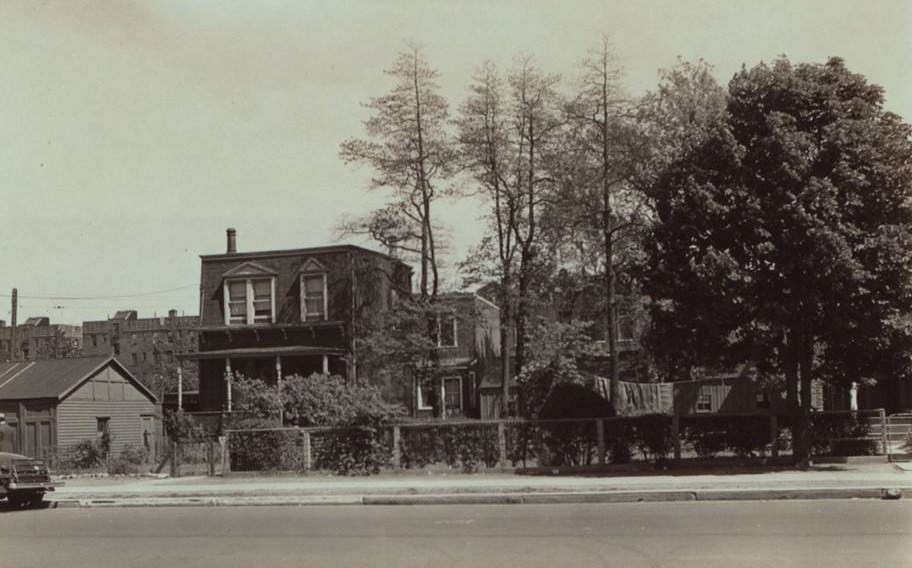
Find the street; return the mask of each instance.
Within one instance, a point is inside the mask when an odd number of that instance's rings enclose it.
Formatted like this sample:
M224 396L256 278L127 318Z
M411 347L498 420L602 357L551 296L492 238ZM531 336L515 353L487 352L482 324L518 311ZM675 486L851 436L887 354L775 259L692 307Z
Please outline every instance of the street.
M65 566L69 568L206 567L232 568L260 565L271 568L295 567L470 566L532 568L540 566L689 567L812 566L841 567L912 566L912 503L905 501L787 501L485 506L397 506L218 507L54 509L0 513L0 557L2 566Z

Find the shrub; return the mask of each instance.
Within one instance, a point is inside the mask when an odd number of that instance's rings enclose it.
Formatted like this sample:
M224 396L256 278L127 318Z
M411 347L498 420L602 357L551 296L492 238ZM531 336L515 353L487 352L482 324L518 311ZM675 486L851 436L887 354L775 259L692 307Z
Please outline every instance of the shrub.
M403 428L400 443L400 456L403 468L422 467L435 463L444 463L453 468L459 467L465 473L477 471L480 466L493 467L498 463L497 429L490 425L462 425L438 425L427 427Z
M98 440L86 439L77 443L70 448L64 461L64 466L79 469L91 469L103 463L105 459L105 454Z
M303 469L303 453L300 447L298 432L291 430L249 430L231 432L230 453L231 469L239 471L291 471Z
M319 453L318 465L342 475L365 474L375 474L391 462L389 436L385 436L383 424L367 415L361 415L338 428L324 434L322 446Z
M134 445L126 445L120 454L113 458L108 465L108 474L132 474L139 473L140 469L146 458L146 452L144 449Z
M657 460L665 458L673 446L673 440L671 434L671 417L663 414L649 414L638 417L635 421L633 427L635 435L635 441L645 459L653 459Z

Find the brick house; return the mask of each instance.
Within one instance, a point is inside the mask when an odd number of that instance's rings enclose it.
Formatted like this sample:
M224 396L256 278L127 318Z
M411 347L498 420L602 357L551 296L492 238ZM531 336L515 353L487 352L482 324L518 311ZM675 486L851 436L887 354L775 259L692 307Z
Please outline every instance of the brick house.
M80 326L61 324L52 324L48 317L30 317L23 323L16 326L14 335L12 326L7 326L4 320L0 320L0 361L47 359L69 356L80 351L82 338L82 331Z
M437 330L436 336L437 350L434 365L418 375L414 396L409 406L412 415L418 417L485 417L482 386L493 382L499 385L500 362L499 307L482 297L471 293L449 293L438 296L440 311L436 324Z
M283 376L328 373L354 380L359 378L355 337L365 328L364 323L395 303L400 294L410 294L411 268L396 258L353 245L343 245L296 249L253 252L237 252L235 230L228 229L226 253L201 256L199 351L186 357L199 362L198 409L203 412L232 411L232 382L237 375L260 379L275 386Z
M116 312L114 316L104 320L84 321L82 327L82 337L83 353L88 356L108 355L116 357L138 378L149 387L163 384L162 376L175 374L178 363L178 356L195 351L198 342L197 331L199 324L199 315L178 315L177 310L171 309L167 316L139 318L136 310L124 310ZM191 363L183 365L184 380L190 379L196 375L196 368ZM163 397L165 392L156 392L156 396Z

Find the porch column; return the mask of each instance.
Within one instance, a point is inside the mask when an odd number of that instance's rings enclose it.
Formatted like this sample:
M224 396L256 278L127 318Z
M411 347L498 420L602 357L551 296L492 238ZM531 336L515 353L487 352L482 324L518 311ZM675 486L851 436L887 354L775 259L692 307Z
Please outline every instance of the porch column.
M227 411L232 413L232 372L230 358L225 358L225 368L227 387Z
M280 405L279 408L279 414L280 424L284 425L283 407L282 400L282 369L281 358L280 356L276 356L275 366L276 370L278 396Z
M178 410L182 411L183 386L182 375L182 361L179 361L177 369L178 393L177 392L178 400Z
M323 356L322 354L322 370L323 374L328 375L329 373L329 362L328 355L324 354Z
M440 405L441 419L446 419L447 415L446 401L445 390L445 379L440 377Z

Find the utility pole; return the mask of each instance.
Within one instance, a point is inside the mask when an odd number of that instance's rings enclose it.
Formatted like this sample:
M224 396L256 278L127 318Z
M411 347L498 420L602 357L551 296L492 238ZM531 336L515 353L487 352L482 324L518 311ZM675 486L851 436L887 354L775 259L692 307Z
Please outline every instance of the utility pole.
M17 317L18 293L17 288L13 288L11 295L12 300L11 313L10 360L13 361L18 361L18 349L17 326Z

